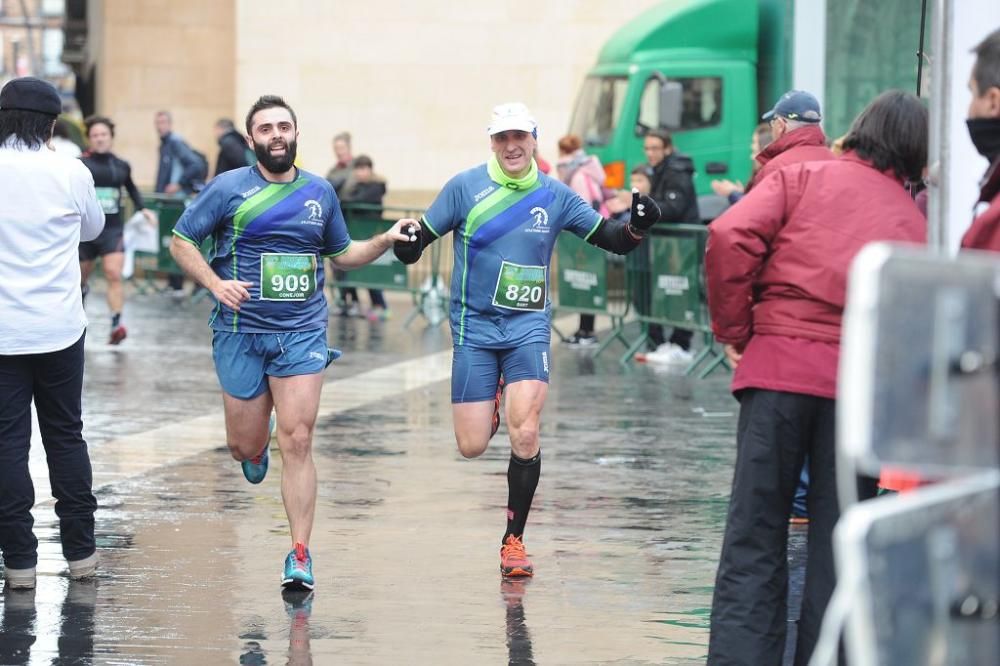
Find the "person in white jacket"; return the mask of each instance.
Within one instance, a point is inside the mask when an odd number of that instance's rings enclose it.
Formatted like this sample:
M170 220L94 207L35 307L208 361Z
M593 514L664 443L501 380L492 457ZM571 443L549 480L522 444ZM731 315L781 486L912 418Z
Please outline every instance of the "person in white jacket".
M30 511L36 499L28 465L31 429L31 402L35 404L59 520L63 555L67 559L71 579L93 576L97 563L94 530L95 497L92 492L92 470L86 443L82 436L81 408L86 320L82 304L78 243L95 239L104 227L104 214L97 200L92 175L79 160L60 155L50 145L54 124L62 104L54 86L31 76L10 80L0 91L0 397L0 543L7 589L34 588L38 549Z

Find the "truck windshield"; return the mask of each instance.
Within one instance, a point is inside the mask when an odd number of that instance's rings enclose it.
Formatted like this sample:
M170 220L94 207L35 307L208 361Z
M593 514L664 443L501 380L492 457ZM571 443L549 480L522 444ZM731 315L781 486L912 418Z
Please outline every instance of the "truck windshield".
M585 80L574 111L569 132L580 136L586 146L602 146L608 143L619 120L628 86L627 77L589 77Z

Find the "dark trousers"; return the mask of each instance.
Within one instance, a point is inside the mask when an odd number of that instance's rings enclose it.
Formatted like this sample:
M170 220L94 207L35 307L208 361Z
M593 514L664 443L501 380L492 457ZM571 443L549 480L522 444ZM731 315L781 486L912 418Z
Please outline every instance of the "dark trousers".
M55 511L59 519L63 555L69 560L84 559L95 552L94 519L97 503L92 491L92 471L86 444L82 436L81 401L84 366L84 336L68 348L52 353L0 356L0 547L6 566L17 569L34 567L37 562L37 540L32 531L33 521L30 511L35 501L34 487L29 472L28 461L31 432L30 404L34 401L47 462L52 493L56 500Z
M832 530L840 515L835 476L835 401L801 394L754 389L741 392L737 440L737 457L726 528L713 598L708 665L781 666L785 649L788 581L787 553L788 523L801 469L807 454L810 480L808 495L809 524L805 581L794 663L806 665L819 635L822 618L835 585L835 573L832 548ZM875 496L875 480L858 483L861 498Z

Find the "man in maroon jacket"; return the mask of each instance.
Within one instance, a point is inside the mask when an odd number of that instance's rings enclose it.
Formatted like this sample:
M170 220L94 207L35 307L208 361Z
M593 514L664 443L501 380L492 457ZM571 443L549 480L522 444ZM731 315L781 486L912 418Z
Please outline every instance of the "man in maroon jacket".
M963 248L992 250L1000 252L1000 28L985 38L973 51L978 56L968 84L973 96L969 109L967 124L972 141L978 151L991 162L982 180L977 215L961 242Z
M826 138L820 126L821 116L820 103L811 93L798 90L791 90L782 95L773 108L762 116L762 120L769 122L774 140L754 157L760 167L749 182L745 191L748 192L768 176L783 167L802 162L817 160L830 160L835 157L826 145Z
M918 98L893 90L879 96L859 115L845 141L845 153L840 159L799 163L773 173L710 225L706 256L709 308L716 338L725 344L735 370L732 387L740 402L736 465L725 534L712 607L709 664L781 665L784 651L787 616L787 534L793 496L806 454L810 473L809 508L810 520L806 572L795 664L807 663L819 634L821 621L835 582L831 537L839 512L835 476L835 402L841 326L849 264L864 245L873 241L926 242L926 223L903 184L920 178L927 159L927 112ZM875 482L858 489L862 497L874 496Z

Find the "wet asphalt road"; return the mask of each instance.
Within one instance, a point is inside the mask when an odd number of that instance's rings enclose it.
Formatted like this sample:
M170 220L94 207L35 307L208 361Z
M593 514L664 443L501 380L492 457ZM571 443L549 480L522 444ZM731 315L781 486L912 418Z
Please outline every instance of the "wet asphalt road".
M90 298L84 418L100 505L97 524L101 569L97 580L71 583L65 576L40 444L33 447L33 470L39 481L36 532L41 540L38 590L0 594L0 664L693 664L704 663L711 592L731 480L737 407L723 372L698 382L638 366L622 370L613 352L596 359L554 343L551 387L542 426L543 472L525 536L537 573L529 582L502 582L496 568L504 523L507 447L503 428L484 457L468 462L458 455L451 430L446 325L428 329L420 319L408 330L401 326L410 304L398 297L390 301L395 315L386 322L331 317L329 338L346 353L329 371L314 446L320 488L312 546L318 588L312 596L282 596L278 583L289 540L279 490L280 454L262 485L249 486L223 446L220 394L212 366L206 302L177 304L160 294L131 297L125 314L130 337L118 349L105 345L108 323L99 285Z

